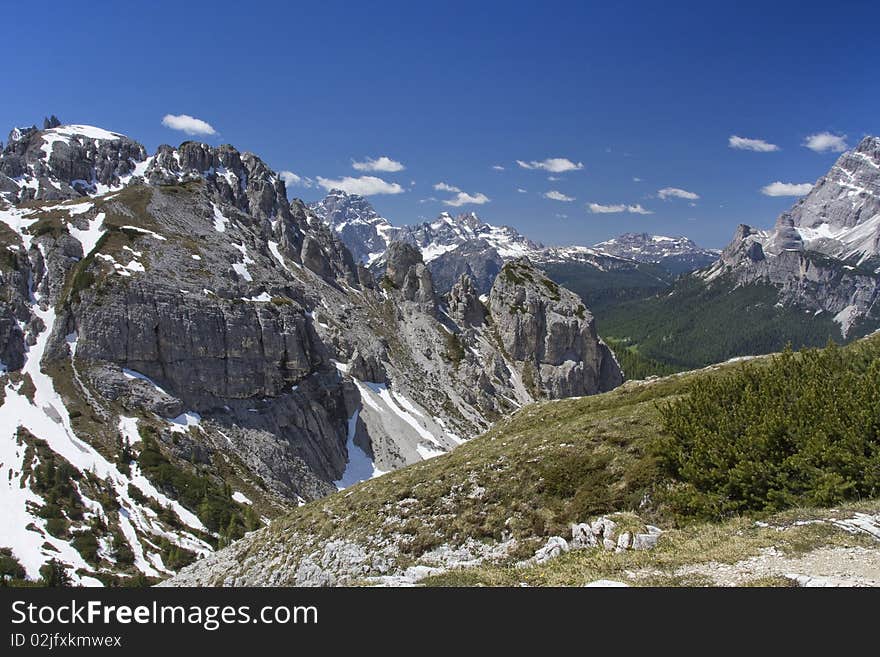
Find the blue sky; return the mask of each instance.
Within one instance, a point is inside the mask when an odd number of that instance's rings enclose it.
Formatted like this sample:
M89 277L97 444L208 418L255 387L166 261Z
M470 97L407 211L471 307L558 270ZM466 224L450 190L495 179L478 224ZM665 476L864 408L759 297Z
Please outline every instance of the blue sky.
M773 182L809 184L826 172L837 156L832 139L819 140L817 152L802 145L810 135L830 133L852 146L865 134L880 134L880 49L875 41L880 9L872 2L806 3L515 2L249 3L215 0L208 2L101 3L39 3L39 17L21 2L5 9L3 98L0 127L31 124L54 112L66 123L87 123L122 132L153 148L193 138L162 125L163 116L185 114L206 121L217 133L194 138L254 151L276 170L292 171L317 186L292 188L293 194L312 201L323 195L318 182L372 176L404 191L369 197L378 210L395 223L411 223L444 211L475 211L492 223L506 223L547 244L590 243L630 230L687 235L708 246L724 246L740 221L766 227L797 198L766 195L760 190ZM363 171L352 165L384 156L406 167L399 171ZM730 148L730 136L763 140L779 149L765 152ZM560 157L583 167L560 173L517 165L543 162ZM658 192L669 187L699 195L695 200ZM622 212L590 212L589 203L611 210L624 206ZM439 182L466 194L433 189ZM41 29L11 29L38 21ZM456 199L466 202L455 208L442 202Z

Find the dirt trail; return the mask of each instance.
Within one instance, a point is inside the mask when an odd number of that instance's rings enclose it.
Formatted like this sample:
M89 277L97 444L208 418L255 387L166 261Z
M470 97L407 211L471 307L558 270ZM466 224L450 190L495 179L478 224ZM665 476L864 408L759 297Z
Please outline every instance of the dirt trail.
M766 549L758 556L732 564L725 564L713 562L685 566L675 571L678 576L706 578L718 586L738 586L758 579L772 577L785 577L796 581L799 586L880 586L880 542L877 548L820 548L798 557L786 557L773 548Z

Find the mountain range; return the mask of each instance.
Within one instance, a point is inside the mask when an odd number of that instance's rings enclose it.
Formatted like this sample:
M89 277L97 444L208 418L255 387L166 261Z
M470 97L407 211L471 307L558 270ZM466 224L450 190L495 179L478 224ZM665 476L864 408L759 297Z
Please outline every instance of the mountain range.
M437 291L421 251L406 241L389 243L376 276L355 258L321 218L301 201L289 201L283 180L254 154L195 142L160 146L152 156L131 138L99 128L47 120L43 128L14 129L0 155L0 239L0 359L3 371L1 448L5 475L0 490L4 542L33 579L54 558L72 570L74 584L109 584L161 577L260 526L278 513L378 474L443 453L478 434L511 411L536 400L593 394L618 386L624 378L613 354L597 335L592 315L578 296L555 283L525 257L506 262L482 298L470 276L459 276L445 295Z
M608 290L624 287L635 292L636 297L665 288L677 274L705 266L717 260L719 252L699 247L686 237L670 237L637 233L629 233L593 246L567 246L547 247L526 237L510 226L497 226L483 221L473 212L454 215L444 211L434 221L396 227L378 214L365 197L332 189L324 199L309 206L338 235L356 258L374 271L381 272L384 265L383 255L391 241L407 242L418 248L431 272L438 290L446 293L463 273L472 276L481 293L487 293L504 262L525 256L546 270L553 278L575 290L589 303L601 301Z

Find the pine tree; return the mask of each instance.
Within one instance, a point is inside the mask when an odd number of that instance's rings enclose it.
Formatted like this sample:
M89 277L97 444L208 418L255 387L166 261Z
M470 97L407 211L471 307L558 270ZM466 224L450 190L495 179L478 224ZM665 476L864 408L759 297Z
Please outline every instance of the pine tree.
M43 583L48 587L59 588L71 586L71 580L66 568L61 562L53 558L39 569L40 574L43 579Z

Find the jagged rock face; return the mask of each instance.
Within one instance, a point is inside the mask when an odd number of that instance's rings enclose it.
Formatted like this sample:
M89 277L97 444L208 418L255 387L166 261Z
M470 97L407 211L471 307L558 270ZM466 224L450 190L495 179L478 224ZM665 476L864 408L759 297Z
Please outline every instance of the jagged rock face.
M392 242L386 254L386 276L396 289L400 290L404 300L416 302L433 314L436 308L437 301L431 274L423 262L421 254L417 249L407 243L401 242Z
M0 371L19 370L24 364L26 348L25 341L25 334L21 326L31 320L29 290L30 263L24 249L19 247L14 250L4 249L0 257L0 289L3 293L0 303Z
M479 293L472 277L466 274L462 274L457 282L452 288L448 295L448 315L461 326L475 327L483 325L486 319L486 309L479 297Z
M820 179L809 193L789 210L780 215L772 231L761 231L746 225L739 225L733 240L723 252L718 262L699 275L710 282L724 276L738 286L766 282L778 287L780 304L801 307L809 311L829 313L840 326L843 337L848 337L857 325L872 326L878 315L876 304L880 290L880 249L880 138L867 136L854 150L841 156L826 176Z
M479 290L484 293L488 291L506 259L538 252L543 246L526 238L509 226L494 226L484 222L471 212L454 216L444 212L434 221L411 226L396 227L380 216L364 197L332 189L323 200L308 206L330 226L352 252L356 261L363 262L376 274L382 274L386 264L386 252L393 241L406 242L417 248L432 275L435 289L440 294L447 293L463 273L473 277Z
M0 194L10 201L69 199L118 187L136 173L139 164L146 160L146 152L142 145L122 135L91 126L69 125L61 126L56 119L45 123L47 129L39 130L35 127L13 130L0 156Z
M277 396L327 364L325 353L300 305L293 301L284 304L262 303L228 303L216 297L197 296L139 281L111 294L105 289L101 299L83 293L75 317L75 329L81 341L77 354L88 360L113 362L146 375L172 391L190 408L202 412L221 406L230 399L246 399Z
M437 290L442 293L448 292L463 273L472 277L478 289L483 293L488 292L503 264L508 259L534 253L542 249L541 245L526 238L509 226L494 226L484 222L474 213L466 213L455 216L444 212L435 221L407 227L398 238L418 247L432 273Z
M279 225L281 234L278 240L289 257L328 280L340 277L352 284L359 279L353 259L340 240L315 219L301 201L288 202L284 183L276 173L269 169L261 159L250 153L240 153L230 145L215 147L195 142L185 142L176 149L167 145L160 146L156 155L149 159L143 176L151 185L172 185L189 181L204 181L207 190L216 206L232 207L251 218L265 232L276 230Z
M845 257L849 254L835 250L832 243L839 242L853 254L878 255L878 233L876 223L880 222L880 137L869 136L864 138L854 150L845 153L839 158L828 174L817 181L810 193L797 203L789 212L793 225L799 228L816 230L824 226L832 244L810 245L816 250ZM870 230L865 236L849 234L844 230L865 225L872 221ZM805 231L804 237L812 242L821 237Z
M322 201L308 205L310 209L320 218L327 223L349 249L356 262L370 264L383 255L389 245L400 233L402 229L392 226L385 218L381 217L364 197L335 189L330 191Z
M505 266L492 288L489 299L492 318L506 352L527 371L533 370L533 383L554 398L592 394L611 389L622 383L622 374L611 352L597 336L592 316L577 296L552 282L526 259L518 259Z

